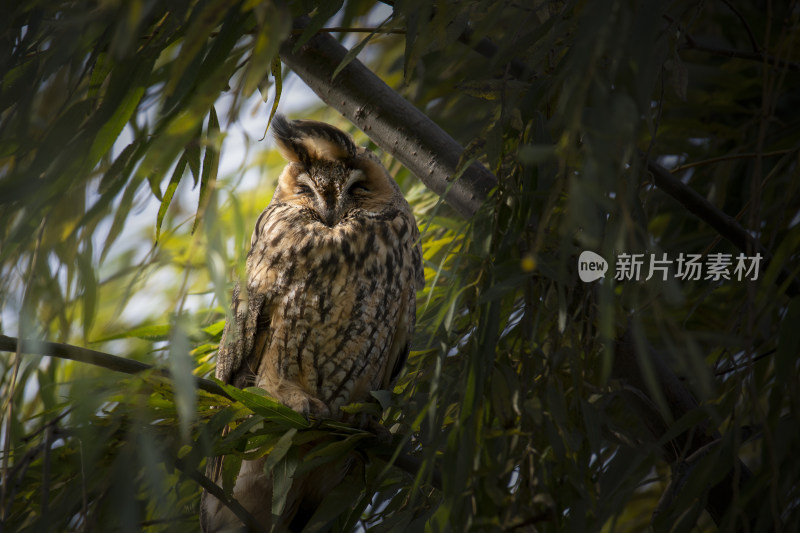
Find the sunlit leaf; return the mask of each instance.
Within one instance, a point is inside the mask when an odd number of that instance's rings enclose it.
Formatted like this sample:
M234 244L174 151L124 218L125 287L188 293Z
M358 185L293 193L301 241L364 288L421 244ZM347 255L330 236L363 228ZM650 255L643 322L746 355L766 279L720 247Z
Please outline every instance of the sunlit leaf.
M162 223L167 210L171 202L178 185L183 176L187 163L186 155L184 153L179 160L173 172L162 198L156 221L156 243L160 236Z
M220 139L220 132L218 119L213 105L209 114L206 136L210 143L206 145L200 179L200 190L198 206L192 229L193 234L201 219L203 214L207 208L212 194L216 186L217 176L219 165L219 147L214 144Z
M230 396L239 401L266 419L286 426L292 428L300 429L309 427L308 421L299 414L288 407L264 395L246 390L242 390L229 385L223 385L224 389Z

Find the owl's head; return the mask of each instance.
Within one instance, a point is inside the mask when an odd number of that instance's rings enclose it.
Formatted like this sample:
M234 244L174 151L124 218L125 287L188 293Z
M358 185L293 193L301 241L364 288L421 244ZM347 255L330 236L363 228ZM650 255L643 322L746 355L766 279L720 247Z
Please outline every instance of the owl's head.
M404 202L399 188L374 154L362 147L357 147L348 134L328 124L307 120L288 120L279 115L274 118L272 129L279 150L289 162L280 177L273 201L304 208L316 220L329 227L333 227L349 217L360 212L379 213L396 206L400 200Z

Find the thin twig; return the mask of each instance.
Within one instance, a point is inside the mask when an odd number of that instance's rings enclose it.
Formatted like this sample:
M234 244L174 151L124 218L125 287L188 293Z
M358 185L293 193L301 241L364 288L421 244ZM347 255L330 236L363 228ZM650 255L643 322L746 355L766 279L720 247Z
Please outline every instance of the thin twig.
M744 26L751 44L753 51L760 54L761 50L755 38L754 33L751 28L747 20L738 9L737 7L728 0L722 0L723 3L737 16Z
M190 514L184 514L172 517L157 519L148 520L140 522L139 526L143 528L146 527L168 524L185 521L194 521L198 518L194 512Z
M79 453L81 472L81 479L82 501L81 514L82 518L81 523L81 529L85 532L88 522L88 500L86 488L86 482L85 463L82 442L79 438L78 441Z
M751 153L735 154L731 154L699 161L688 163L669 169L669 172L673 174L683 171L687 169L721 162L731 160L744 159L748 159L760 157L767 157L787 154L797 150L795 147L790 149L780 150L765 152L760 154L755 152Z
M665 92L664 69L662 65L659 76L660 80L660 93L658 101L657 112L655 122L653 128L653 133L645 155L645 160L650 160L650 155L655 145L663 111L663 105Z
M234 499L227 498L222 488L206 476L194 469L187 466L182 459L176 457L174 464L176 468L203 488L209 494L216 498L240 519L249 531L266 532L250 513L237 501Z
M678 45L678 50L693 50L727 57L751 60L769 64L776 67L787 67L789 70L800 71L800 63L784 60L771 55L761 50L751 52L733 49L698 44L691 34L687 31L671 17L667 15L662 15L662 18L673 24L677 25L685 39L685 44Z
M692 50L726 57L744 59L766 63L777 68L785 67L794 71L800 71L800 63L786 60L761 52L752 52L699 44L686 33L686 43L678 47L679 50Z
M750 367L752 363L765 358L774 354L778 349L771 349L763 353L755 356L754 356L748 361L744 363L731 365L731 366L725 369L719 370L715 372L714 376L720 376L724 375L728 373L737 371L741 369Z
M50 482L51 458L51 447L53 439L53 427L49 425L45 431L43 468L42 471L42 481L41 496L42 500L41 507L41 516L47 516L48 514Z
M169 371L157 368L152 365L98 351L63 343L59 343L29 339L20 339L20 354L32 354L56 357L85 363L128 374L135 374L149 370L166 377L170 377ZM197 387L208 392L229 398L228 394L217 383L203 378L195 377L195 382ZM0 351L13 351L18 339L0 334Z
M387 29L363 27L325 27L318 30L318 32L339 33L365 33L388 34L406 34L406 30L400 29ZM291 32L297 34L304 32L302 28L295 28Z

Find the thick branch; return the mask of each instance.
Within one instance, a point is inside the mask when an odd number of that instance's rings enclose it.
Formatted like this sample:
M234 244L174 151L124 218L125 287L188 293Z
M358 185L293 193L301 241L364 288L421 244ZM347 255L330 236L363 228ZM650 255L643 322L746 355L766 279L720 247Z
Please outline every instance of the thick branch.
M149 370L152 370L166 377L170 376L169 372L141 362L93 350L72 345L32 339L20 340L0 334L0 351L17 352L17 343L20 342L20 353L57 357L85 363L128 374L134 374ZM206 379L195 377L197 387L208 392L229 398L227 393L216 383Z
M348 52L328 33L319 33L296 51L294 50L298 37L293 35L281 47L281 58L324 102L336 109L361 129L382 149L397 159L429 187L466 218L473 216L497 182L495 176L479 163L475 162L465 169L457 180L453 180L464 150L461 145L424 114L387 85L355 58L333 79L333 74Z
M732 217L719 210L701 195L672 175L667 169L651 160L647 160L647 168L652 174L657 187L676 200L694 214L714 228L720 235L729 241L740 250L753 253L758 252L766 253L757 241L751 237L743 227Z
M647 160L647 167L653 176L655 185L713 228L722 236L744 253L751 254L760 253L764 259L764 264L768 265L772 258L771 254L737 222L735 218L721 211L693 189L672 175L670 171L652 160ZM786 293L792 296L800 294L800 282L790 273L783 269L778 275L778 282L782 283L788 279L791 279Z

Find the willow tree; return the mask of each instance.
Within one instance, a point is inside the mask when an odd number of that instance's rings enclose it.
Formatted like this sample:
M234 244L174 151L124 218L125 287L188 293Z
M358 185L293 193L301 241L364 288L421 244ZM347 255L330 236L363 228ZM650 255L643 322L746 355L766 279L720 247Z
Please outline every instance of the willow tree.
M0 53L0 275L2 374L2 524L5 530L196 530L200 490L215 490L235 512L243 512L229 496L239 460L265 454L278 480L350 453L353 472L322 504L307 529L592 531L669 530L777 531L798 529L798 361L800 202L798 170L800 147L800 13L796 2L558 2L312 2L140 1L122 2L41 2L3 6ZM427 286L418 295L418 328L406 370L394 391L377 391L374 404L347 407L379 415L394 437L390 444L354 427L308 421L253 390L242 391L209 381L232 282L241 275L249 230L271 194L279 158L254 140L240 169L220 173L220 161L255 95L267 103L255 108L265 131L273 113L292 100L283 83L296 75L325 102L301 114L334 122L377 146L415 211L422 233ZM202 473L207 458L223 454L227 457L223 487L214 489ZM298 465L296 445L315 447ZM241 177L255 171L262 177L246 187Z

